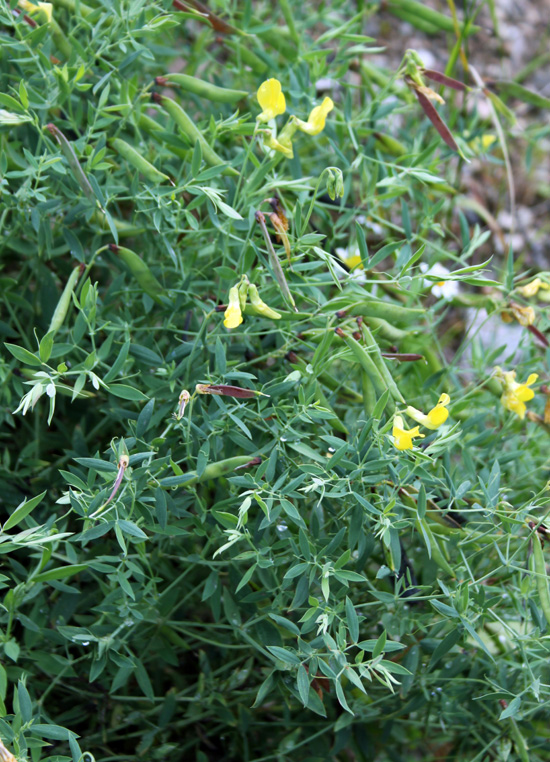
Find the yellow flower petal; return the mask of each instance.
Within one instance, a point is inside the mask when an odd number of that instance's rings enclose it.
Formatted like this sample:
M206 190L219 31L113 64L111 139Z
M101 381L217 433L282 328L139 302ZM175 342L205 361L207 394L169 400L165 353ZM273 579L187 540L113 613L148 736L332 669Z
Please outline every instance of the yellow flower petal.
M258 101L262 109L262 113L257 116L257 120L263 122L267 122L286 111L286 103L284 94L283 94L280 82L274 77L263 82L260 86L257 92Z
M517 304L513 303L511 305L511 310L514 317L520 325L526 327L533 324L535 320L535 312L532 306L523 307Z
M428 419L432 427L437 428L445 422L449 416L449 412L445 406L437 404L427 415Z
M358 254L352 255L343 260L347 267L351 270L358 268L360 269L364 269L361 256Z
M536 295L540 289L546 290L550 290L550 285L542 280L538 277L531 281L530 283L516 289L518 293L525 297L530 297Z
M427 416L412 406L408 406L405 412L416 421L431 430L435 430L445 422L449 416L449 412L446 407L450 401L449 394L443 393L440 397L436 406L429 411Z
M319 134L325 127L327 114L335 107L332 99L327 96L319 106L314 107L310 114L307 123L296 118L296 126L302 131L312 136Z
M52 3L46 2L41 2L33 3L28 0L19 0L18 5L23 9L30 13L35 13L39 11L43 11L49 23L52 19L53 7Z
M413 438L417 437L424 438L424 435L419 433L419 427L417 426L407 431L403 428L404 424L401 416L395 416L392 431L392 435L394 439L394 446L399 450L413 449Z
M229 292L229 303L224 315L224 326L229 329L237 328L243 321L240 304L238 287L232 287Z
M504 390L501 398L501 402L506 409L517 414L520 419L524 419L526 411L526 407L524 403L534 398L534 390L528 388L538 380L538 374L534 373L530 374L526 382L522 384L516 382L515 379L516 374L514 370L503 373L498 369L497 375L504 381Z
M518 292L525 297L530 297L536 295L543 284L540 278L537 277L530 283L516 289Z

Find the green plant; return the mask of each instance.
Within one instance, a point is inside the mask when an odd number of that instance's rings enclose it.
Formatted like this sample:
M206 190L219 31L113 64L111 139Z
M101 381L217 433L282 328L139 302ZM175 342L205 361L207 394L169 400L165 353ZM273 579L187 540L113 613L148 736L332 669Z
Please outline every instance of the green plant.
M541 540L546 535L548 418L543 401L548 362L543 288L533 287L519 257L482 262L491 233L466 218L458 193L464 161L440 137L402 80L411 70L387 71L375 63L379 50L362 30L376 3L313 4L211 3L77 2L54 0L52 9L27 3L1 8L1 294L2 502L7 516L0 539L3 587L0 737L20 759L81 762L138 759L255 760L544 760L548 747L548 583ZM455 328L465 306L524 324L521 362L512 361L505 346L480 350L473 335ZM464 156L472 159L494 127L451 95L443 108L448 131ZM285 126L278 88L266 125L254 94L268 78L280 81L290 119ZM428 31L453 31L453 19L434 12L419 17ZM466 17L453 54L455 62L476 18ZM488 161L503 165L502 141L490 141ZM333 110L314 84L327 77L331 83ZM436 295L440 283L460 283L460 293ZM393 2L409 21L417 3ZM422 67L412 81L426 100ZM491 92L491 101L505 114L508 108ZM185 63L185 74L166 74Z

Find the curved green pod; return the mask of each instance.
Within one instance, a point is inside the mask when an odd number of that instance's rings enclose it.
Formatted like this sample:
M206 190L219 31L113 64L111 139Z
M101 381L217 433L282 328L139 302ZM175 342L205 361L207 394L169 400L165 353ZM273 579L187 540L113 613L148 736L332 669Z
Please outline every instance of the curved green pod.
M361 344L352 337L345 334L339 327L336 332L345 342L351 351L354 358L369 378L376 392L377 396L381 396L388 386L370 355ZM396 410L392 390L389 388L390 394L388 398L388 407L392 413ZM365 390L363 390L363 395L365 399Z
M333 414L332 418L327 419L327 423L336 431L348 435L349 431L341 419L337 415L324 393L318 380L314 379L312 387L314 392L322 406Z
M231 103L241 100L250 94L246 91L236 90L220 87L195 77L181 73L170 73L155 79L156 84L160 86L166 86L177 85L187 91L214 102Z
M363 396L353 389L341 383L333 376L328 372L321 371L316 377L319 382L342 397L354 402L363 403ZM290 352L285 356L291 365L305 373L307 373L308 362L294 352Z
M70 304L72 299L72 294L76 285L77 284L80 272L80 265L74 268L69 277L53 314L50 323L47 333L56 333L62 325L65 319Z
M119 236L120 237L127 237L140 235L146 232L146 228L136 226L123 220L112 218L112 220ZM90 222L99 225L105 232L109 232L112 235L110 227L104 213L98 210L95 210L90 217Z
M406 403L396 383L381 354L378 344L372 335L369 329L366 325L362 324L361 328L366 347L372 349L372 359L389 391L395 400L402 403Z
M398 328L382 318L372 317L368 317L367 320L369 327L376 329L379 334L386 339L392 341L400 341L410 337L410 332Z
M261 462L261 458L248 455L239 455L208 464L200 476L194 472L190 472L181 475L162 478L159 483L161 487L168 488L176 487L180 486L185 488L213 479L222 477L238 468L243 468L247 466L256 465Z
M159 171L134 148L123 140L118 137L109 142L110 146L123 158L134 167L147 179L154 183L167 182L172 182L169 176Z
M239 42L230 38L224 39L224 44L232 50L236 56L240 57L241 61L248 66L257 74L262 75L266 73L269 67L265 61L264 61L251 50Z
M421 319L425 313L424 309L410 308L392 302L379 300L370 299L357 304L352 305L348 310L348 314L355 317L360 316L366 317L381 318L391 323L393 321L407 323L412 321Z
M144 292L148 294L157 304L166 304L166 295L163 287L153 274L148 266L136 253L129 249L111 243L108 248L117 255L127 266Z
M154 93L153 100L163 107L173 119L183 134L187 136L193 145L197 140L201 147L202 155L206 162L211 166L219 166L226 163L211 147L193 121L181 106L177 102L170 98ZM239 176L239 174L233 167L226 167L223 174L235 176Z
M540 538L537 532L535 531L532 538L533 544L533 552L534 570L536 574L536 580L537 590L539 594L540 604L546 621L550 626L550 599L549 582L546 570L546 565L544 555Z

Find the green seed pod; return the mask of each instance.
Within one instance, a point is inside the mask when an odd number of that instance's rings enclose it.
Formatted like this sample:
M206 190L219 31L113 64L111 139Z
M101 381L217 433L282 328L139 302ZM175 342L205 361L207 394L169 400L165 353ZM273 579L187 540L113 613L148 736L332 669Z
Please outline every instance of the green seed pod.
M200 477L193 478L190 482L186 482L185 486L210 480L210 479L219 478L233 471L238 468L243 467L253 462L254 458L249 455L236 456L212 463L208 464L205 468Z
M112 220L119 236L120 237L138 236L144 233L146 229L142 227L138 227L125 221L114 218ZM98 210L95 210L90 217L90 222L99 225L104 230L110 232L111 230L104 213Z
M53 314L50 323L47 333L56 333L62 325L64 321L72 300L72 294L76 285L77 284L80 272L80 266L74 268L70 275Z
M373 386L377 396L380 396L388 387L381 375L371 356L361 344L338 328L335 333L342 338L350 349L354 357L357 362L368 376ZM395 404L391 395L388 399L388 407L393 414L395 408Z
M371 382L369 377L365 371L361 369L361 382L362 384L364 411L370 418L373 414L376 402L376 392L372 383Z
M362 324L361 328L365 343L368 348L372 350L372 359L392 396L397 402L406 403L396 384L394 379L385 362L381 355L379 346L366 325Z
M142 112L137 120L137 125L142 129L151 134L153 134L156 132L162 132L164 127L147 115Z
M326 397L318 381L314 379L313 386L314 392L321 405L335 415L328 419L328 422L334 430L347 435L349 432L344 423L340 419L335 412Z
M425 518L417 518L415 522L419 532L420 536L424 538L427 546L429 541L428 553L437 565L452 577L456 576L454 571L450 565L441 549L438 541Z
M110 244L109 249L117 255L127 266L144 292L148 294L156 303L166 305L166 295L163 287L153 274L147 264L134 252L127 248L118 246L114 244Z
M310 313L300 312L293 312L281 311L279 314L281 320L293 321L297 321L311 319L312 315ZM257 313L254 307L249 303L247 303L244 310L244 314L251 315L256 315Z
M378 333L383 337L393 342L400 341L409 337L410 336L409 332L403 330L398 328L381 318L369 317L367 319L369 326L377 330Z
M388 11L399 18L403 18L419 28L428 31L428 27L420 26L423 23L432 27L431 31L435 33L443 31L453 34L455 31L454 21L451 17L437 11L416 0L392 0L388 4ZM464 31L467 36L479 30L479 26L467 25L460 21L458 25L460 31Z
M354 402L363 403L363 396L353 389L347 386L342 384L327 372L322 372L317 375L317 380L326 387L340 395L342 397ZM307 362L293 352L288 352L286 358L291 364L302 371L307 371Z
M219 87L204 81L198 78L181 73L170 73L155 79L156 84L160 86L165 86L178 85L183 89L211 101L226 103L233 103L247 97L249 93L247 91L235 90Z
M65 8L73 16L77 14L77 5L76 0L52 0L54 6L59 7ZM86 18L92 14L95 9L88 5L83 2L78 2L78 11L80 15L84 18Z
M536 574L536 582L539 595L540 603L546 621L550 626L550 600L549 583L546 570L546 565L541 542L536 530L532 536L533 548L533 560L534 570Z
M125 159L143 175L147 179L155 183L166 182L164 181L172 182L169 176L159 171L149 162L135 149L123 140L119 138L109 141L111 146L121 157Z
M235 40L226 37L223 42L234 52L235 56L240 58L243 63L249 66L256 74L263 75L268 71L268 67L267 63L257 56L254 52Z
M181 106L172 99L154 93L153 96L154 101L160 104L171 116L183 134L187 136L193 145L198 140L201 147L202 155L206 162L211 166L218 166L226 163L221 159L211 147L195 124ZM228 167L224 170L224 174L234 176L239 176L239 174L233 167Z
M390 322L407 323L421 319L424 315L424 310L404 307L393 302L370 299L363 302L351 306L348 314L356 317L359 316L380 318Z
M373 134L375 138L375 144L376 148L391 155L399 157L408 153L408 149L401 143L391 136L382 133L376 132Z
M65 58L69 59L72 53L73 48L58 23L53 18L49 23L53 42L57 49Z
M158 141L163 143L170 152L176 156L186 161L191 161L192 155L192 151L179 148L168 143L163 139L164 127L152 118L142 113L136 121L138 128L146 132Z

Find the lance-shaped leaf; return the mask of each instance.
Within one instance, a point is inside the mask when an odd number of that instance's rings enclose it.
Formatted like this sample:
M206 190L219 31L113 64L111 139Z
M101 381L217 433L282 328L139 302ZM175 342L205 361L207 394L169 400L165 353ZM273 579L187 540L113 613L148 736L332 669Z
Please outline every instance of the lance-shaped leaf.
M255 211L255 218L262 230L268 251L269 261L274 272L275 277L280 287L284 297L290 304L295 311L297 311L294 300L289 288L280 263L273 247L266 225L264 214L259 211Z
M544 96L521 85L513 81L506 80L502 81L497 81L489 83L491 87L494 87L498 92L506 97L512 97L539 108L550 109L550 98Z
M53 124L53 123L49 123L45 126L54 137L58 143L74 174L77 181L87 198L96 206L97 200L91 185L82 168L71 144L60 130Z
M260 396L264 396L268 397L268 395L258 391L230 385L222 384L196 384L196 392L200 394L208 394L228 396L244 399Z

